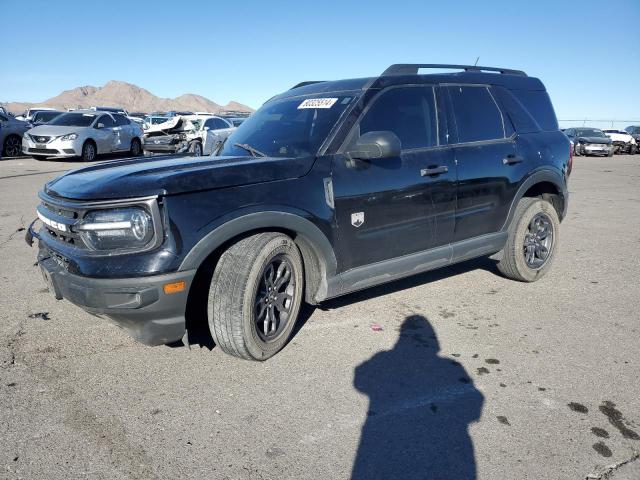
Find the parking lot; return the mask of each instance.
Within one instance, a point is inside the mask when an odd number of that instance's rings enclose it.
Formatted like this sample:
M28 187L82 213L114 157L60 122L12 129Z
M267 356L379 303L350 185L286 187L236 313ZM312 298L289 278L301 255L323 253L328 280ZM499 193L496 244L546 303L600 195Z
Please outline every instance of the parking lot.
M608 158L576 157L570 184L570 211L561 228L560 250L552 272L539 282L526 285L501 278L491 260L476 260L330 301L318 309L307 308L300 329L286 349L265 363L245 362L204 347L146 347L132 341L124 332L66 302L56 302L47 291L35 263L36 250L25 245L23 230L33 218L39 189L48 180L78 163L17 159L0 161L0 360L0 478L214 478L218 479L323 478L433 478L530 479L640 478L640 335L640 155Z

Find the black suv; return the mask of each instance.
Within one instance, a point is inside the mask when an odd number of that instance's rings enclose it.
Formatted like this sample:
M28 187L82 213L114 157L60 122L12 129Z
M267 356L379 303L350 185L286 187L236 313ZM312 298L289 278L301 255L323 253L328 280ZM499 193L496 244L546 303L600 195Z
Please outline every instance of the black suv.
M219 146L216 157L159 157L110 161L68 172L45 185L37 211L42 228L30 226L26 242L39 238L38 261L47 284L57 299L65 298L89 312L110 318L141 342L152 345L188 340L192 325L207 324L214 341L224 352L247 359L265 360L280 350L290 337L303 301L313 304L371 286L476 257L497 254L498 268L509 278L532 283L548 272L558 247L559 221L567 214L567 181L572 161L569 139L559 130L553 107L542 83L520 71L473 66L404 64L391 66L379 77L336 81L304 82L268 101ZM453 73L418 74L420 68L459 69Z

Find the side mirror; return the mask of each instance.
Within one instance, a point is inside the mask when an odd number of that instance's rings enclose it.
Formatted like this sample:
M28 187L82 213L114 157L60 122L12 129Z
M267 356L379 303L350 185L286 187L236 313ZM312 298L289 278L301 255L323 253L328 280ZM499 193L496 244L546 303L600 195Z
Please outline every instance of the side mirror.
M206 126L202 129L205 131L211 130L210 129L210 127L208 126Z
M100 122L101 123L99 123L94 127L97 129L101 129L105 127L105 125L104 124Z
M358 139L348 153L352 158L364 160L380 159L396 157L400 156L401 152L401 141L392 131L372 131L364 134Z

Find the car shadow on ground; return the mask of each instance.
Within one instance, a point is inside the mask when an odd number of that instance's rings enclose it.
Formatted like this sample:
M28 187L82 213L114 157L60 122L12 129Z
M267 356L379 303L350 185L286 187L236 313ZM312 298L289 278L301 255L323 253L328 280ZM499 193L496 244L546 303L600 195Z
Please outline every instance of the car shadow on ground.
M369 398L369 406L352 471L352 480L389 479L449 479L464 480L476 478L476 465L473 444L468 432L468 425L480 418L484 397L475 387L470 377L459 362L439 356L439 344L433 328L426 317L419 315L407 316L399 328L398 340L391 350L381 351L355 368L353 384L355 388Z

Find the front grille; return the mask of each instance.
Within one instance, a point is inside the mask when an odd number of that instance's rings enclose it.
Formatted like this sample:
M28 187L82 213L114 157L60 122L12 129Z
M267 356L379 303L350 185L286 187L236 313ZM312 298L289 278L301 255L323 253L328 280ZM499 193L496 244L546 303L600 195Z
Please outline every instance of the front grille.
M29 135L33 142L40 143L47 143L53 138L50 136L45 136L35 135L29 134Z
M56 215L59 215L67 218L74 219L78 219L78 213L72 210L66 208L62 208L51 203L47 202L42 202L41 205L47 210Z
M87 249L79 233L73 229L73 225L80 217L80 210L75 210L67 204L57 204L53 198L47 196L42 199L39 210L45 217L65 224L67 228L65 232L45 224L43 226L50 237L65 244L74 246L83 249Z
M44 154L57 154L60 152L56 149L36 148L29 148L29 153Z

